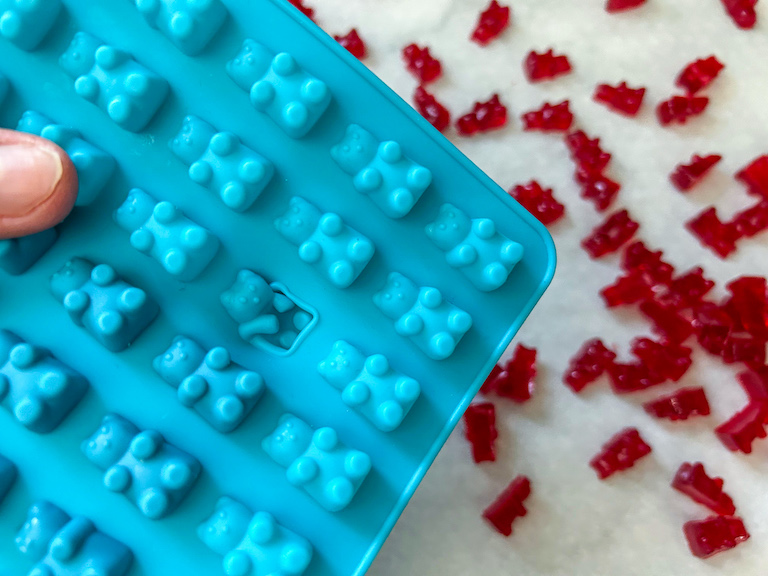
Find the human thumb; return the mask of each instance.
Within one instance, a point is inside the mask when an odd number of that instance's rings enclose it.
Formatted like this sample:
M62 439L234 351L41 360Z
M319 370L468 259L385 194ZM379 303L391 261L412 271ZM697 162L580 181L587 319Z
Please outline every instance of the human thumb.
M66 153L50 141L29 134L0 129L0 240L29 235L52 227L61 222L72 209L77 195L78 187L77 175L74 166Z

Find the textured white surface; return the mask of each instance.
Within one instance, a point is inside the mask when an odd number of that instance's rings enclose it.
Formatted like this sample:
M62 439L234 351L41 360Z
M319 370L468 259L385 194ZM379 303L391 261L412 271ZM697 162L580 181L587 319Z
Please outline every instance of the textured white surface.
M696 349L693 366L680 385L704 385L713 407L713 416L677 423L656 422L639 408L642 401L673 389L669 384L644 395L616 398L602 379L577 397L559 381L568 360L587 338L597 336L625 351L633 336L650 333L648 325L635 311L607 311L596 293L618 275L617 257L591 262L578 243L603 218L579 197L562 137L521 132L520 113L569 97L579 125L613 154L609 174L624 185L615 207L625 206L641 224L639 236L651 247L660 248L679 271L700 264L723 292L723 283L743 273L768 275L765 237L744 241L725 263L701 247L683 227L684 221L714 202L723 218L753 202L730 176L757 155L768 152L768 39L765 6L758 5L758 28L741 32L727 17L719 0L648 0L646 7L613 16L603 11L603 0L511 0L513 23L500 39L483 49L467 40L485 0L315 0L316 18L330 33L345 33L355 25L372 52L366 63L408 101L416 85L402 65L399 51L410 42L429 45L444 64L444 78L430 88L456 117L497 91L510 111L510 127L493 134L466 139L447 134L461 149L504 188L535 178L551 188L567 208L567 217L551 229L558 248L559 267L552 286L515 340L540 349L536 397L522 407L498 400L498 462L475 467L458 428L434 464L369 573L375 576L426 575L590 575L629 576L735 574L742 576L762 574L768 538L768 442L757 443L752 456L730 454L717 440L711 430L746 402L733 374L737 373ZM722 476L753 538L734 550L704 562L690 556L680 527L687 520L707 517L709 512L668 487L674 472L683 460L702 460L710 473ZM707 93L712 101L704 116L683 127L661 129L654 117L654 105L672 94L674 78L687 62L715 53L727 67ZM627 424L636 426L653 448L653 454L627 472L600 483L587 463L603 442ZM533 487L528 516L517 521L510 540L499 536L482 521L481 512L515 475L528 474ZM596 83L625 81L648 88L643 109L636 119L623 118L590 100ZM531 85L524 78L521 62L529 50L551 47L570 56L575 72L553 82ZM672 168L695 153L723 153L724 160L707 180L687 196L674 190L666 177Z

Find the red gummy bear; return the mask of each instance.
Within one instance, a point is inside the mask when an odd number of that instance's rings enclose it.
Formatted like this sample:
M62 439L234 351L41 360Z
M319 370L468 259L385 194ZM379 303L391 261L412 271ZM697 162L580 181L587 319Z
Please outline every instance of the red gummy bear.
M766 359L766 341L757 339L748 334L737 335L735 334L729 334L726 338L720 355L726 364L730 364L738 362L742 362L748 365L760 365L764 363Z
M535 180L523 185L516 185L508 193L544 225L552 224L563 216L565 207L554 198L551 189L545 189Z
M532 50L526 57L524 64L524 70L529 81L536 82L553 79L571 72L572 68L567 55L555 55L550 47L546 52L538 53Z
M723 157L719 155L708 155L703 157L694 154L689 164L678 164L670 175L670 180L678 190L683 191L689 190L703 178Z
M590 139L583 131L579 130L566 135L565 142L573 159L581 171L586 172L599 173L606 167L611 158L611 154L601 149L599 138Z
M718 61L715 56L710 56L704 59L699 59L687 65L678 76L675 82L676 85L686 90L688 94L692 95L709 85L718 76L724 65Z
M506 6L502 6L498 4L497 0L493 0L487 9L481 13L475 29L471 37L472 40L482 45L486 45L501 34L504 29L508 27L510 19L510 8Z
M728 313L727 313L719 306L711 302L703 301L695 305L692 310L693 314L692 325L696 333L699 344L706 350L712 354L721 355L724 349L726 341L733 328L733 321Z
M457 122L457 128L460 135L465 136L471 136L475 134L501 128L507 124L507 108L500 102L498 94L494 94L486 103L476 102L474 106L473 111L461 117Z
M692 323L670 307L654 301L645 301L640 304L640 311L652 322L654 331L658 333L670 342L682 342L690 336L694 331Z
M740 237L751 237L767 229L768 229L768 201L762 200L760 202L744 210L737 213L732 220L731 224L736 232Z
M748 188L748 193L752 195L760 196L764 199L768 200L768 155L764 155L755 159L749 164L736 173L735 177L744 183Z
M694 96L674 96L669 99L660 103L657 108L657 117L661 125L665 126L674 122L680 124L686 123L689 118L699 115L705 110L709 102L709 98Z
M527 348L518 343L513 355L501 369L497 371L494 378L487 379L483 387L483 393L494 392L499 396L512 400L518 403L523 403L530 400L534 387L534 380L536 373L536 359L537 351L533 348Z
M750 401L761 402L768 403L768 366L762 366L753 369L741 372L736 376Z
M631 351L648 369L651 374L659 378L676 382L685 374L692 364L690 348L669 342L657 342L648 338L640 337L632 341Z
M582 347L570 361L569 366L563 378L563 382L575 392L578 393L604 373L612 364L617 355L607 348L600 339L595 338L584 343Z
M289 0L289 2L303 14L310 19L314 21L314 9L306 6L303 4L303 0Z
M614 284L608 286L602 289L600 293L608 308L645 301L653 296L652 288L640 274L631 273L623 276L618 277Z
M752 443L756 438L766 438L765 422L768 415L768 403L759 401L750 401L747 406L715 429L715 433L724 445L731 451L740 451L748 455L752 450Z
M439 78L442 73L442 67L440 61L431 55L428 47L421 48L415 44L410 44L403 49L403 56L406 62L408 70L419 79L422 84L429 83Z
M494 443L498 436L498 434L495 424L495 408L492 403L487 402L470 405L464 415L465 425L465 436L472 446L472 452L475 463L487 461L495 461L496 459Z
M723 490L724 481L720 478L708 476L702 463L698 462L692 464L685 461L678 470L671 484L673 488L688 496L696 502L709 508L719 515L729 516L735 513L735 507L732 500Z
M623 11L635 8L640 6L646 2L646 0L607 0L605 8L607 12L612 13Z
M578 169L576 179L582 184L580 195L583 199L593 202L597 211L602 212L611 206L617 194L621 188L620 184L612 180L601 173L589 172Z
M734 22L739 28L746 29L750 29L755 26L757 17L755 7L757 0L721 0L726 10Z
M429 121L438 131L443 132L450 124L451 119L449 111L431 94L424 88L424 87L420 86L415 91L414 99L417 109L421 115Z
M724 303L724 308L731 316L737 326L741 327L754 337L764 341L768 341L768 301L766 279L761 277L743 276L733 280L726 285L726 289L731 293L731 297Z
M669 395L663 396L643 404L644 410L649 414L657 418L668 419L673 421L684 420L694 416L706 416L710 414L710 407L704 389L700 387L695 388L682 388Z
M684 524L683 531L693 555L700 558L707 558L713 555L733 548L750 537L741 519L737 517L713 516L704 520L698 521L690 521Z
M711 249L721 258L725 258L730 254L736 250L736 243L738 236L735 226L729 223L724 223L720 220L714 207L710 207L685 224L686 228L697 237L701 244Z
M483 517L492 524L497 531L506 537L512 535L512 525L515 519L526 515L527 511L523 504L525 500L529 497L531 490L530 482L527 477L520 475L513 480L510 484L483 513Z
M605 222L595 228L589 236L582 240L581 245L588 253L593 258L598 258L606 254L616 251L625 243L631 239L639 228L639 224L631 219L626 209L615 213L608 217Z
M610 376L612 389L617 394L622 394L643 391L649 388L663 383L664 379L657 374L653 374L645 364L637 362L633 363L614 363L608 367L608 372Z
M685 273L674 278L669 284L666 293L656 296L657 300L669 305L679 311L693 307L702 301L703 297L714 287L715 282L703 276L703 269L700 267L696 267Z
M573 115L569 107L569 99L558 104L552 105L547 102L539 109L522 114L522 119L525 131L541 130L544 131L566 131L570 129L573 121Z
M596 88L593 98L595 101L603 103L613 110L630 116L634 116L638 113L642 103L646 89L642 87L635 89L630 88L625 82L621 82L618 86L613 86L606 84L599 84Z
M622 269L628 272L638 272L649 275L650 279L655 283L666 283L671 279L674 272L674 267L662 259L663 255L662 251L652 251L648 249L642 241L636 241L627 246L622 256L621 265Z
M346 36L334 36L334 39L342 46L346 49L353 55L359 59L365 58L367 51L365 43L360 37L356 29L354 27Z
M633 466L638 460L651 453L651 447L644 442L636 428L625 428L610 439L602 448L601 452L590 461L590 465L597 473L599 479L603 480L617 472L625 470Z

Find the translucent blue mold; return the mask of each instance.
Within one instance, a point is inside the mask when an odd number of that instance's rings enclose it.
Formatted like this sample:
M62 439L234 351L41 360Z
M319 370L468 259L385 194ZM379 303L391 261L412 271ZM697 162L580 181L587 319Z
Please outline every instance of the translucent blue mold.
M24 129L59 143L73 159L80 177L78 207L53 231L0 242L0 573L74 575L91 566L108 576L237 575L347 576L364 574L449 433L554 275L554 246L544 228L347 52L283 0L0 0L0 127Z

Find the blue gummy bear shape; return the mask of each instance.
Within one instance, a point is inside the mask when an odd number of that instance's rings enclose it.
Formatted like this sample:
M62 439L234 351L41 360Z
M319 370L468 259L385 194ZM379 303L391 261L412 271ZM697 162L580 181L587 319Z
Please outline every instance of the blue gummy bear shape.
M446 252L446 259L449 265L460 270L479 290L490 291L500 288L507 280L510 273L523 256L523 248L520 244L509 239L499 233L494 222L486 218L471 219L458 208L450 204L443 204L440 209L437 219L425 227L426 234L440 249Z
M263 78L270 66L275 54L261 44L251 39L246 39L243 43L241 49L234 59L230 60L226 65L226 69L227 73L238 86L246 92L250 92L252 86L258 81Z
M20 131L40 136L55 143L67 153L72 161L77 171L79 188L76 206L90 205L104 188L114 172L116 165L114 158L82 139L79 133L73 129L54 124L46 117L34 111L27 111L23 115L16 129Z
M420 395L421 389L417 381L393 370L385 356L378 354L367 357L354 346L344 341L336 341L328 357L319 363L318 370L321 376L334 387L342 391L342 400L349 406L356 409L382 431L392 431L400 425Z
M10 490L17 476L17 469L13 463L1 455L0 456L0 504L2 502Z
M111 266L105 264L95 265L85 259L75 258L66 263L62 268L51 277L50 286L52 293L63 305L74 323L83 327L106 348L113 352L118 352L128 347L155 318L159 312L158 304L141 289L132 286L119 278Z
M317 208L300 197L293 197L290 201L288 210L274 222L277 230L288 240L299 247L298 253L301 260L317 266L334 285L340 288L346 288L354 282L372 258L375 251L373 243L363 235L346 225L338 215L331 213L321 214Z
M58 234L55 227L32 235L12 239L0 240L0 269L11 275L19 275L25 272L49 250L58 238Z
M6 77L0 74L0 103L2 103L6 96L9 91L10 86L9 82Z
M192 407L217 430L224 433L230 432L237 428L248 415L262 396L266 388L262 376L255 372L247 370L232 361L229 353L224 347L216 347L207 352L197 343L191 339L183 336L177 336L166 352L156 357L153 362L153 368L166 382L177 388L179 402L188 407Z
M269 284L261 276L244 268L238 274L233 285L221 295L221 303L238 326L238 332L243 339L251 344L279 354L291 352L301 341L316 322L316 314L305 304L293 296L285 287L278 283Z
M32 51L39 45L52 28L61 10L61 0L0 0L0 35L10 41L18 47L27 51Z
M354 123L348 127L342 141L331 149L331 156L344 171L353 177L353 184L356 190L369 196L374 203L390 218L401 218L409 213L432 182L432 172L404 156L401 146L397 142L389 141L379 143L372 134Z
M25 523L16 536L15 542L18 549L23 555L36 563L29 576L124 576L129 570L133 561L133 555L128 547L98 530L91 520L81 516L71 518L68 514L53 504L43 501L35 504L29 508Z
M71 45L60 58L60 65L71 75L75 76L74 89L78 95L100 107L118 125L131 132L138 132L144 129L157 112L167 97L169 90L168 82L135 61L128 53L110 46L102 45L93 37L79 32L75 37ZM97 44L95 51L91 52Z
M264 512L253 513L243 504L225 495L217 501L213 514L198 526L198 536L211 550L223 556L223 567L225 574L232 576L241 575L300 576L304 573L312 559L313 549L306 539L279 525L271 514Z
M193 56L202 52L221 27L227 16L227 10L219 0L135 0L136 7L152 27L158 29L185 54Z
M133 189L129 193L125 201L114 213L114 219L119 226L131 233L130 244L139 251L151 256L161 264L164 269L180 281L189 282L198 276L211 262L219 249L220 241L207 230L189 220L172 204L166 201L158 202L147 193L139 189Z
M437 360L442 360L451 356L460 340L472 325L472 319L469 314L445 300L437 288L425 287L418 289L412 281L398 273L391 273L381 291L374 295L373 302L387 317L395 321L395 329L398 334L409 337L428 357Z
M272 163L257 153L243 145L234 134L227 132L217 132L211 125L194 116L187 116L178 134L170 143L171 149L182 162L189 166L189 176L194 182L217 192L226 206L237 212L244 212L257 200L274 175L274 167Z
M20 423L33 432L46 433L56 428L76 406L87 392L88 384L84 377L55 359L47 350L26 343L16 335L6 330L0 330L0 403L11 412Z
M286 474L288 482L296 486L301 486L325 509L334 512L344 509L351 501L371 469L371 459L367 454L347 447L341 443L335 430L329 427L321 428L314 431L308 424L293 415L285 414L280 419L277 427L262 443L263 450L276 462L287 469Z
M161 434L152 430L140 432L136 426L120 416L108 414L94 434L82 443L81 449L88 459L105 472L104 483L108 490L125 494L147 518L154 519L162 518L177 508L193 486L201 471L201 466L195 458L166 442Z

